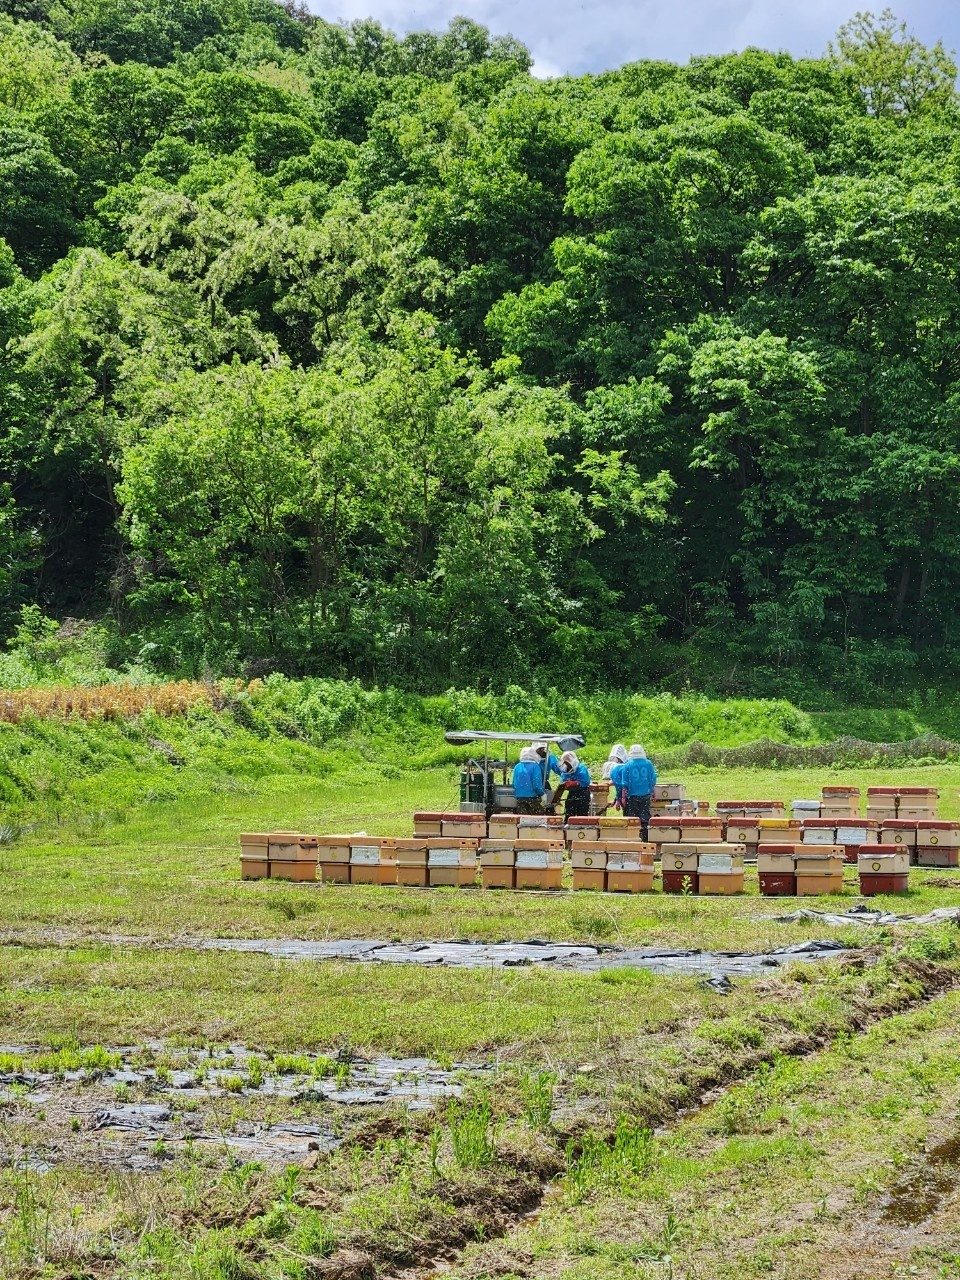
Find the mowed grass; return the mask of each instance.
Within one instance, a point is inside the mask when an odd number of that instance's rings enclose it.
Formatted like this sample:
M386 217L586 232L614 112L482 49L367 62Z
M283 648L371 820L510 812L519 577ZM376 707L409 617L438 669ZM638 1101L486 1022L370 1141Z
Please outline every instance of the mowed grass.
M0 848L0 933L38 937L53 926L72 936L109 932L170 938L183 935L331 937L524 939L575 940L758 950L829 932L829 926L775 922L797 905L791 900L759 900L751 877L748 896L728 900L586 894L564 895L321 887L239 880L238 837L243 830L296 829L315 832L366 831L372 834L410 835L413 810L456 805L456 776L443 768L382 779L371 762L362 762L354 773L318 777L288 774L241 781L180 803L167 799L137 806L121 817L39 829L11 847ZM692 794L706 800L814 797L824 784L937 786L944 817L960 817L960 765L867 771L705 771L683 778ZM876 905L913 911L960 904L960 874L914 873L910 898L875 899ZM832 908L855 901L855 877L848 873L847 896L802 904Z

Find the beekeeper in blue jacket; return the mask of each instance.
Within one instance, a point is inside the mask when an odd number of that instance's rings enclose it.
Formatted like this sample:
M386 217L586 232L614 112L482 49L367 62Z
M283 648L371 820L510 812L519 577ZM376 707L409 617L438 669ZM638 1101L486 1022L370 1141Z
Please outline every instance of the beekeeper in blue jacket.
M641 744L633 744L629 750L626 762L615 766L611 773L611 782L616 789L625 816L640 818L642 839L648 840L651 799L657 780L656 770Z
M540 764L543 784L543 792L550 791L550 778L554 775L562 779L562 771L560 762L549 748L547 742L535 742L532 747Z
M522 749L519 759L512 772L512 783L517 803L517 811L522 814L538 814L542 812L542 798L545 790L543 768L535 750L530 747Z
M589 813L590 801L590 786L591 778L588 768L580 762L578 756L571 750L560 756L561 786L566 797L565 810L565 817L585 816Z

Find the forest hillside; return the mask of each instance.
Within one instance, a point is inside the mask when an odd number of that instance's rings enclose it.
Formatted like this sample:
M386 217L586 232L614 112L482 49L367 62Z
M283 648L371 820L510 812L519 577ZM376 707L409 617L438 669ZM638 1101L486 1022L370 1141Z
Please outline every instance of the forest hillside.
M960 677L960 293L960 114L951 57L919 43L889 14L854 18L816 61L756 50L677 65L642 61L599 75L538 81L521 44L460 18L445 31L396 37L369 20L340 26L271 0L3 0L0 36L0 637L43 635L43 616L96 621L113 665L142 664L161 674L354 676L428 691L451 684L556 684L675 687L691 681L726 692L835 685L858 695L933 671L941 683Z

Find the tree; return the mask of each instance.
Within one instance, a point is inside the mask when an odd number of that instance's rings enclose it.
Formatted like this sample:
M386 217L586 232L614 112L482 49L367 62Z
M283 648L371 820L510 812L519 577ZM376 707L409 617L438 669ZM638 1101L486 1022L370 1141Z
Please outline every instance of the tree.
M872 115L904 116L945 107L955 96L957 67L940 41L931 47L926 46L910 33L905 22L898 22L892 10L887 8L877 17L868 11L859 12L840 28L830 52L840 67L847 72Z

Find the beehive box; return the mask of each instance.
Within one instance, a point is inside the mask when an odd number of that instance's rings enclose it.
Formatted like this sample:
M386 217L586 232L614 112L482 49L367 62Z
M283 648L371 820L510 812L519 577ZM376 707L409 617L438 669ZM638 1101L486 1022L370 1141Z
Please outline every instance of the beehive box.
M860 802L860 792L859 788L844 786L824 786L821 791L821 818L833 818L854 817L859 814Z
M299 844L300 832L281 832L269 832L268 839L268 856L270 861L299 861Z
M607 847L604 842L579 843L571 850L571 863L574 870L589 871L593 872L605 870L608 856Z
M357 836L350 839L350 878L352 884L387 885L397 883L397 866L395 857L389 856L395 849L391 849L389 843L379 838L366 836ZM386 843L389 857L382 859L382 848Z
M596 819L600 832L600 838L621 839L628 839L636 836L640 829L639 819L624 816L602 815Z
M798 868L796 879L796 896L807 896L835 895L843 892L843 871L826 874L816 874L804 873Z
M606 873L606 887L608 892L626 892L630 893L649 892L653 889L654 875L653 861L650 854L608 854Z
M476 841L464 840L448 842L445 847L431 844L428 848L428 882L431 887L468 887L476 883L478 850Z
M698 874L696 870L671 870L664 867L662 871L662 885L664 893L697 895L699 889Z
M846 862L854 862L860 845L874 843L879 844L879 832L881 824L877 819L838 819L836 827L836 843L846 848Z
M699 860L698 848L680 843L672 843L661 846L661 868L664 875L668 873L696 873L698 868Z
M268 859L269 839L269 833L242 833L240 839L241 857Z
M678 843L681 838L681 831L678 818L662 818L652 817L650 821L648 831L651 840L657 843Z
M318 864L313 861L291 860L271 860L269 864L269 878L294 882L316 882Z
M515 864L516 853L514 840L488 839L480 842L478 861L481 867L491 867L512 868Z
M572 848L576 843L597 841L600 835L600 827L596 817L579 816L567 819L566 830L566 838Z
M575 865L573 869L572 888L576 890L606 891L606 871L604 867L579 867Z
M794 896L796 892L796 877L791 861L789 869L785 866L779 870L771 870L757 871L761 896Z
M269 874L269 860L265 857L261 858L255 857L241 856L241 880L252 880L268 878Z
M908 850L897 850L880 846L866 845L861 847L858 857L858 869L861 874L886 875L908 873L910 864L910 855Z
M758 845L757 860L758 873L785 874L793 875L795 871L796 853L802 850L802 846L792 843L783 843L765 842Z
M954 847L917 845L913 851L916 861L916 865L922 867L957 867L960 863L960 849Z
M683 800L686 796L686 789L685 784L679 783L663 782L655 785L652 797L654 801L678 801Z
M442 839L437 837L414 838L412 839L398 839L393 842L396 853L396 884L408 887L426 887L429 881L427 861L430 843Z
M351 884L351 871L349 862L328 862L320 861L318 865L320 881L324 884Z
M836 819L819 817L804 820L800 832L801 843L812 845L832 845L836 843Z
M481 885L485 889L516 889L516 874L514 865L492 864L482 864L480 869Z
M825 848L816 852L804 850L798 851L795 858L795 869L797 876L840 876L842 882L844 859L844 853L832 847L829 851Z
M909 876L910 854L908 850L897 850L880 846L867 845L861 849L858 861L860 891L862 896L874 896L878 894L907 892L909 887Z
M493 813L488 820L488 836L492 839L515 839L518 832L518 814L503 814Z
M884 821L879 833L879 845L886 847L901 847L908 848L915 847L917 843L917 825L915 821L896 819L889 819Z
M435 811L422 811L413 813L414 837L438 837L442 835L441 828L443 813Z
M800 821L783 817L760 817L757 822L761 840L767 838L765 833L775 831L788 831L799 832L801 828Z
M597 842L604 846L608 854L638 858L643 861L648 861L652 867L657 850L657 845L652 842L644 842L640 840L610 839Z
M445 837L449 836L458 839L478 839L487 837L487 822L484 816L471 813L451 813L444 814L441 820L441 836Z
M791 802L791 817L802 822L807 820L820 818L821 800L808 800L798 799Z
M317 837L318 851L318 861L322 863L350 863L350 835L324 835Z
M753 822L744 818L732 818L727 820L725 831L726 840L733 843L750 844L757 844L760 838L760 829L755 820Z
M678 819L680 834L679 843L722 843L724 836L724 830L723 823L716 817L686 817Z
M562 886L563 847L544 842L546 847L536 849L531 847L517 848L515 884L517 889L559 890Z
M923 820L918 823L916 840L917 844L932 848L939 847L960 847L960 824L954 822Z

